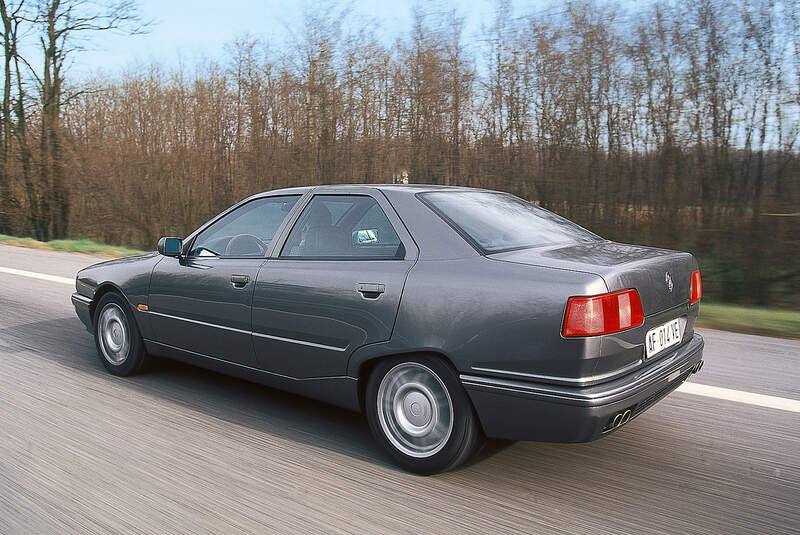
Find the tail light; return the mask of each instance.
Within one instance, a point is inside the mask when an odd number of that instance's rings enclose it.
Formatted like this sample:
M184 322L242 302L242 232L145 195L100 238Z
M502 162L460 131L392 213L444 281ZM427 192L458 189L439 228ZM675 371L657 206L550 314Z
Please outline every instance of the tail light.
M562 332L564 337L590 336L614 333L642 325L644 318L640 296L634 288L592 296L578 296L569 298L567 305Z
M700 272L699 270L694 270L691 276L690 297L690 304L693 304L699 301L702 297L702 286Z

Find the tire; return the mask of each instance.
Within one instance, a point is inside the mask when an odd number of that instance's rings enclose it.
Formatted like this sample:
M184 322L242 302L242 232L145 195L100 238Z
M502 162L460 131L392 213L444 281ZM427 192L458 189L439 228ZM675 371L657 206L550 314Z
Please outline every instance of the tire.
M149 360L144 350L144 345L132 312L128 303L119 293L112 291L102 296L95 309L94 319L94 337L100 359L105 368L114 375L121 376L129 376L141 372Z
M458 378L456 371L444 360L430 356L392 358L380 361L371 373L366 389L365 404L366 414L372 434L401 467L421 475L429 475L451 470L464 463L479 451L485 440L483 433L471 403Z

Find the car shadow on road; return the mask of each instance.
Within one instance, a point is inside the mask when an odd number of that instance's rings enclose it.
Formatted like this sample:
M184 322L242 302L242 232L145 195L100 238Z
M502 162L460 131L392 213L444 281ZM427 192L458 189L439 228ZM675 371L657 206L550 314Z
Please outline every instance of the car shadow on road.
M116 377L109 374L101 364L91 335L76 318L66 318L34 322L0 329L0 352L12 354L23 351L117 384L122 388L130 389L163 399L227 422L249 427L264 433L330 450L390 468L394 467L372 439L365 418L360 414L303 397L175 361L164 359L155 359L147 372L133 377Z

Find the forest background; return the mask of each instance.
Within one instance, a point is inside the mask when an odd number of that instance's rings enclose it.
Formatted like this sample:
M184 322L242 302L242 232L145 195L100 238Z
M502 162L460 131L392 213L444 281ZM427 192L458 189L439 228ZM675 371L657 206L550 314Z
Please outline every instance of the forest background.
M454 9L416 9L410 28L387 28L361 20L354 7L332 3L306 8L301 23L284 37L244 35L228 44L218 57L172 66L141 64L117 75L71 76L71 61L98 32L146 33L148 26L133 1L50 0L2 2L3 90L0 124L0 233L41 239L82 238L152 250L159 235L184 235L227 206L255 192L294 185L398 182L464 185L508 191L565 216L610 239L692 251L700 260L706 297L717 301L800 309L800 158L800 11L797 0L602 2L560 2L522 15L500 0L479 35L465 35L463 17Z

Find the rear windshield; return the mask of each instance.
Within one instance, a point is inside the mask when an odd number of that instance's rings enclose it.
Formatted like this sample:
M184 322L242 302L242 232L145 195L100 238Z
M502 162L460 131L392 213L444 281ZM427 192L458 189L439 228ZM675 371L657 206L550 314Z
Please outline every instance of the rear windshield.
M448 222L485 254L559 243L593 242L602 239L580 226L564 218L512 195L498 192L482 191L437 191L420 194L423 201Z

